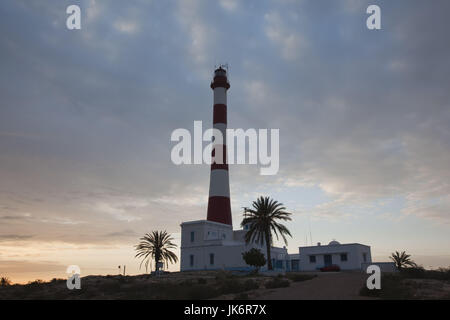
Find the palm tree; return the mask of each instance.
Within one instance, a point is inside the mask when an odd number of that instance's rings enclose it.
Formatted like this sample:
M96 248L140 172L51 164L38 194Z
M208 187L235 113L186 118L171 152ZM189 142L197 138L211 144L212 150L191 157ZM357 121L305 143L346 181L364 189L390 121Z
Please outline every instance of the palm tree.
M155 271L159 271L159 263L164 262L176 263L178 260L177 255L170 250L176 248L176 245L172 242L173 238L165 231L152 231L151 233L147 233L144 237L140 238L140 243L135 246L137 251L136 258L142 258L140 268L145 261L145 267L147 268L152 259L155 263Z
M389 258L395 263L396 267L400 270L405 267L408 266L415 267L416 265L416 263L412 260L410 258L411 256L405 253L407 252L403 251L400 254L397 250L394 254L393 252Z
M9 278L5 277L1 277L0 280L0 287L5 287L11 285L11 280L10 282Z
M285 211L286 209L282 204L268 197L262 197L262 196L252 203L253 209L249 208L244 208L244 218L241 223L241 226L249 225L249 228L245 236L246 243L257 243L261 245L266 244L268 268L269 270L273 270L271 258L270 249L273 243L272 232L275 233L277 240L281 236L287 246L286 234L292 237L290 231L283 225L276 221L281 220L286 221L291 220L290 215L292 214Z

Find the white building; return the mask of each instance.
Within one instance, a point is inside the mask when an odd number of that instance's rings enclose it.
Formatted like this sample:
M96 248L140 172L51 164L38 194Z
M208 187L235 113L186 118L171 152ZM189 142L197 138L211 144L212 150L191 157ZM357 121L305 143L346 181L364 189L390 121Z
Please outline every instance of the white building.
M361 270L363 264L371 263L372 262L370 246L357 243L341 244L336 241L332 241L327 245L322 245L319 243L315 246L299 247L299 269L302 271L315 271L325 266L334 265L338 265L341 270Z
M258 248L266 257L266 247L253 244L246 245L244 238L246 230L233 230L231 225L205 220L192 221L181 223L181 250L180 271L199 270L215 270L219 269L228 270L239 270L244 271L251 270L251 267L246 264L242 257L242 253L253 248ZM286 268L288 257L287 249L283 248L271 247L271 256L274 269L282 271ZM267 270L266 266L260 270Z
M181 223L181 252L180 271L203 270L221 270L248 271L252 268L246 264L242 257L242 253L253 248L259 249L267 259L265 245L246 244L244 239L246 230L235 230L229 225L206 220L199 220ZM272 264L275 271L316 271L325 266L332 265L338 265L341 270L361 270L372 262L370 246L357 243L341 244L336 241L332 241L327 245L299 247L299 254L288 254L287 248L271 247L271 254ZM267 271L267 264L260 270Z

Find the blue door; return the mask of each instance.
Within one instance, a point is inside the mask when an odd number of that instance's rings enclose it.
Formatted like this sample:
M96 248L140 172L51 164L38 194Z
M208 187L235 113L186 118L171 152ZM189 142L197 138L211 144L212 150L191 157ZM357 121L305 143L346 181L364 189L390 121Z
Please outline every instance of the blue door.
M328 266L332 264L332 256L328 254L324 255L324 262L325 266Z

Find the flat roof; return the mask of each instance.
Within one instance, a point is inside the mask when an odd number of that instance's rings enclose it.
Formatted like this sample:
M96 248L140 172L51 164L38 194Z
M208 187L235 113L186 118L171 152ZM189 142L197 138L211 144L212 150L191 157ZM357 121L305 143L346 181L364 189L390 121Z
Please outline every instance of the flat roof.
M329 247L337 247L353 245L357 245L367 247L371 248L370 247L370 246L358 243L347 243L345 244L337 244L328 245L330 244L323 245L317 246L319 245L311 246L300 246L299 249L302 248L312 248Z
M210 224L217 225L219 226L232 228L232 226L230 225L217 222L213 221L205 220L197 220L193 221L182 222L180 225L180 226L192 224Z

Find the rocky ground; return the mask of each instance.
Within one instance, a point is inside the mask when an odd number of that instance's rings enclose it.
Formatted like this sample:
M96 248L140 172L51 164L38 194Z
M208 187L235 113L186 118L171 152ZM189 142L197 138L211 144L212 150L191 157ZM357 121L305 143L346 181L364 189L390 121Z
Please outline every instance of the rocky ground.
M179 272L162 275L157 277L148 275L128 276L113 275L105 276L89 276L81 278L81 290L67 290L66 279L54 279L49 282L35 281L25 285L12 285L0 287L0 299L234 299L293 300L324 299L328 300L389 299L450 299L450 284L449 280L423 279L405 279L396 274L382 277L382 292L367 291L363 289L368 275L359 272L313 273L290 273L280 276L238 274L220 271Z

